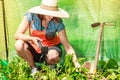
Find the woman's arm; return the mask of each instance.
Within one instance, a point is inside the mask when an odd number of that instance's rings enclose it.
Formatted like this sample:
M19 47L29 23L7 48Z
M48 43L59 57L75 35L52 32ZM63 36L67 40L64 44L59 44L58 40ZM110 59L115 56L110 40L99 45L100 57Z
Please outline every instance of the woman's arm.
M32 41L30 40L34 41L39 40L39 38L30 36L25 34L25 33L29 27L30 25L30 24L27 19L28 18L24 17L19 26L15 34L15 38L16 40L19 39L26 41ZM32 23L31 22L31 24L32 24Z
M73 57L73 61L76 68L79 68L80 66L79 62L77 60L76 54L74 50L70 44L67 37L65 29L61 30L63 31L58 32L58 36L60 37L61 42L63 45L67 54L71 54Z

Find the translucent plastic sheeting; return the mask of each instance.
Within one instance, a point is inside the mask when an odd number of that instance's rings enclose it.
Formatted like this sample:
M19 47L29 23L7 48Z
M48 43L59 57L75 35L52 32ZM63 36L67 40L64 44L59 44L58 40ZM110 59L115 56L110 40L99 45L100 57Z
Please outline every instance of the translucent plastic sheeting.
M2 4L0 1L0 59L4 59L6 57L5 54L5 43L4 40L5 42L4 36L4 31L3 22L3 18L2 7L1 3Z
M118 61L120 61L120 35L120 9L119 11L120 5L120 1L118 0L58 0L59 2L59 6L69 12L70 16L70 18L68 19L63 19L66 27L66 30L68 37L69 40L76 52L78 57L86 57L92 59L94 59L96 51L97 41L99 33L99 26L95 28L92 28L91 25L92 23L99 22L111 22L115 24L114 26L105 26L104 29L101 46L100 53L100 59L102 59L106 60L112 58L113 58ZM39 2L40 4L41 0L25 0L27 1L21 0L4 0L5 2L6 17L8 30L9 36L8 34L9 40L9 52L10 56L8 57L12 57L16 54L14 46L15 41L14 36L14 34L25 12L25 11L34 6L39 5Z
M100 27L93 28L92 29L91 24L98 22L107 22L114 23L114 26L106 26L105 25L101 43L100 55L100 59L102 59L106 60L112 58L113 58L118 61L120 60L120 47L119 49L120 43L120 12L119 10L120 4L119 0L75 0L72 2L74 0L70 0L72 3L70 4L69 2L69 7L66 8L69 12L71 16L72 17L68 20L64 20L66 21L67 34L68 32L69 37L68 37L70 41L74 47L78 55L78 56L82 57L86 57L92 59L96 58L95 57L96 50L98 37L100 29ZM66 3L64 4L67 4L67 0Z
M9 58L9 59L14 58L12 57L16 56L16 52L14 47L15 41L15 40L14 36L17 29L20 23L20 22L22 19L26 11L30 8L36 5L39 5L40 1L41 0L25 0L27 1L23 0L4 0L5 13L6 28L8 41L7 40L8 44ZM5 57L6 53L5 46L5 40L4 31L3 18L3 14L2 16L3 11L2 6L2 2L3 0L0 0L0 17L1 15L0 20L0 29L1 27L0 36L0 57L6 58Z

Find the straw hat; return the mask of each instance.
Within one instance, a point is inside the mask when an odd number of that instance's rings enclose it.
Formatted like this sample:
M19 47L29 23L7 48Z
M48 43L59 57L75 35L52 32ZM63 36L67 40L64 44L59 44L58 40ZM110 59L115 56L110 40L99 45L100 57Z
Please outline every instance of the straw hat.
M69 18L69 14L65 11L62 9L58 7L57 2L59 1L55 0L42 0L41 4L39 5L41 6L38 6L34 7L27 11L29 11L29 12L38 14L47 15L55 17L65 18Z

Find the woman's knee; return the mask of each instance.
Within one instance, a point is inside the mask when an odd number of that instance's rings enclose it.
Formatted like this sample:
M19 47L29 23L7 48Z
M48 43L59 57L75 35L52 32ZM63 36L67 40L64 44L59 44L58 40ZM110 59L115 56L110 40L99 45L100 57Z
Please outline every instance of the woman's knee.
M24 47L24 41L22 40L17 40L15 43L15 47L17 51L21 51Z
M47 60L46 60L48 64L55 64L59 62L60 60L59 53L55 50L49 50L47 56Z

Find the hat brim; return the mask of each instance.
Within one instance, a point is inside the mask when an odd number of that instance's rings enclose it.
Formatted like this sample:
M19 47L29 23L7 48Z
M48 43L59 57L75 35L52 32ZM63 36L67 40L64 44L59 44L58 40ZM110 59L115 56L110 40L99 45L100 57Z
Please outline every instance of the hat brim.
M52 11L44 9L43 9L39 6L35 6L37 7L34 7L28 10L28 12L29 12L37 14L47 15L55 17L65 18L69 18L69 14L67 12L60 8L58 8L58 11Z

